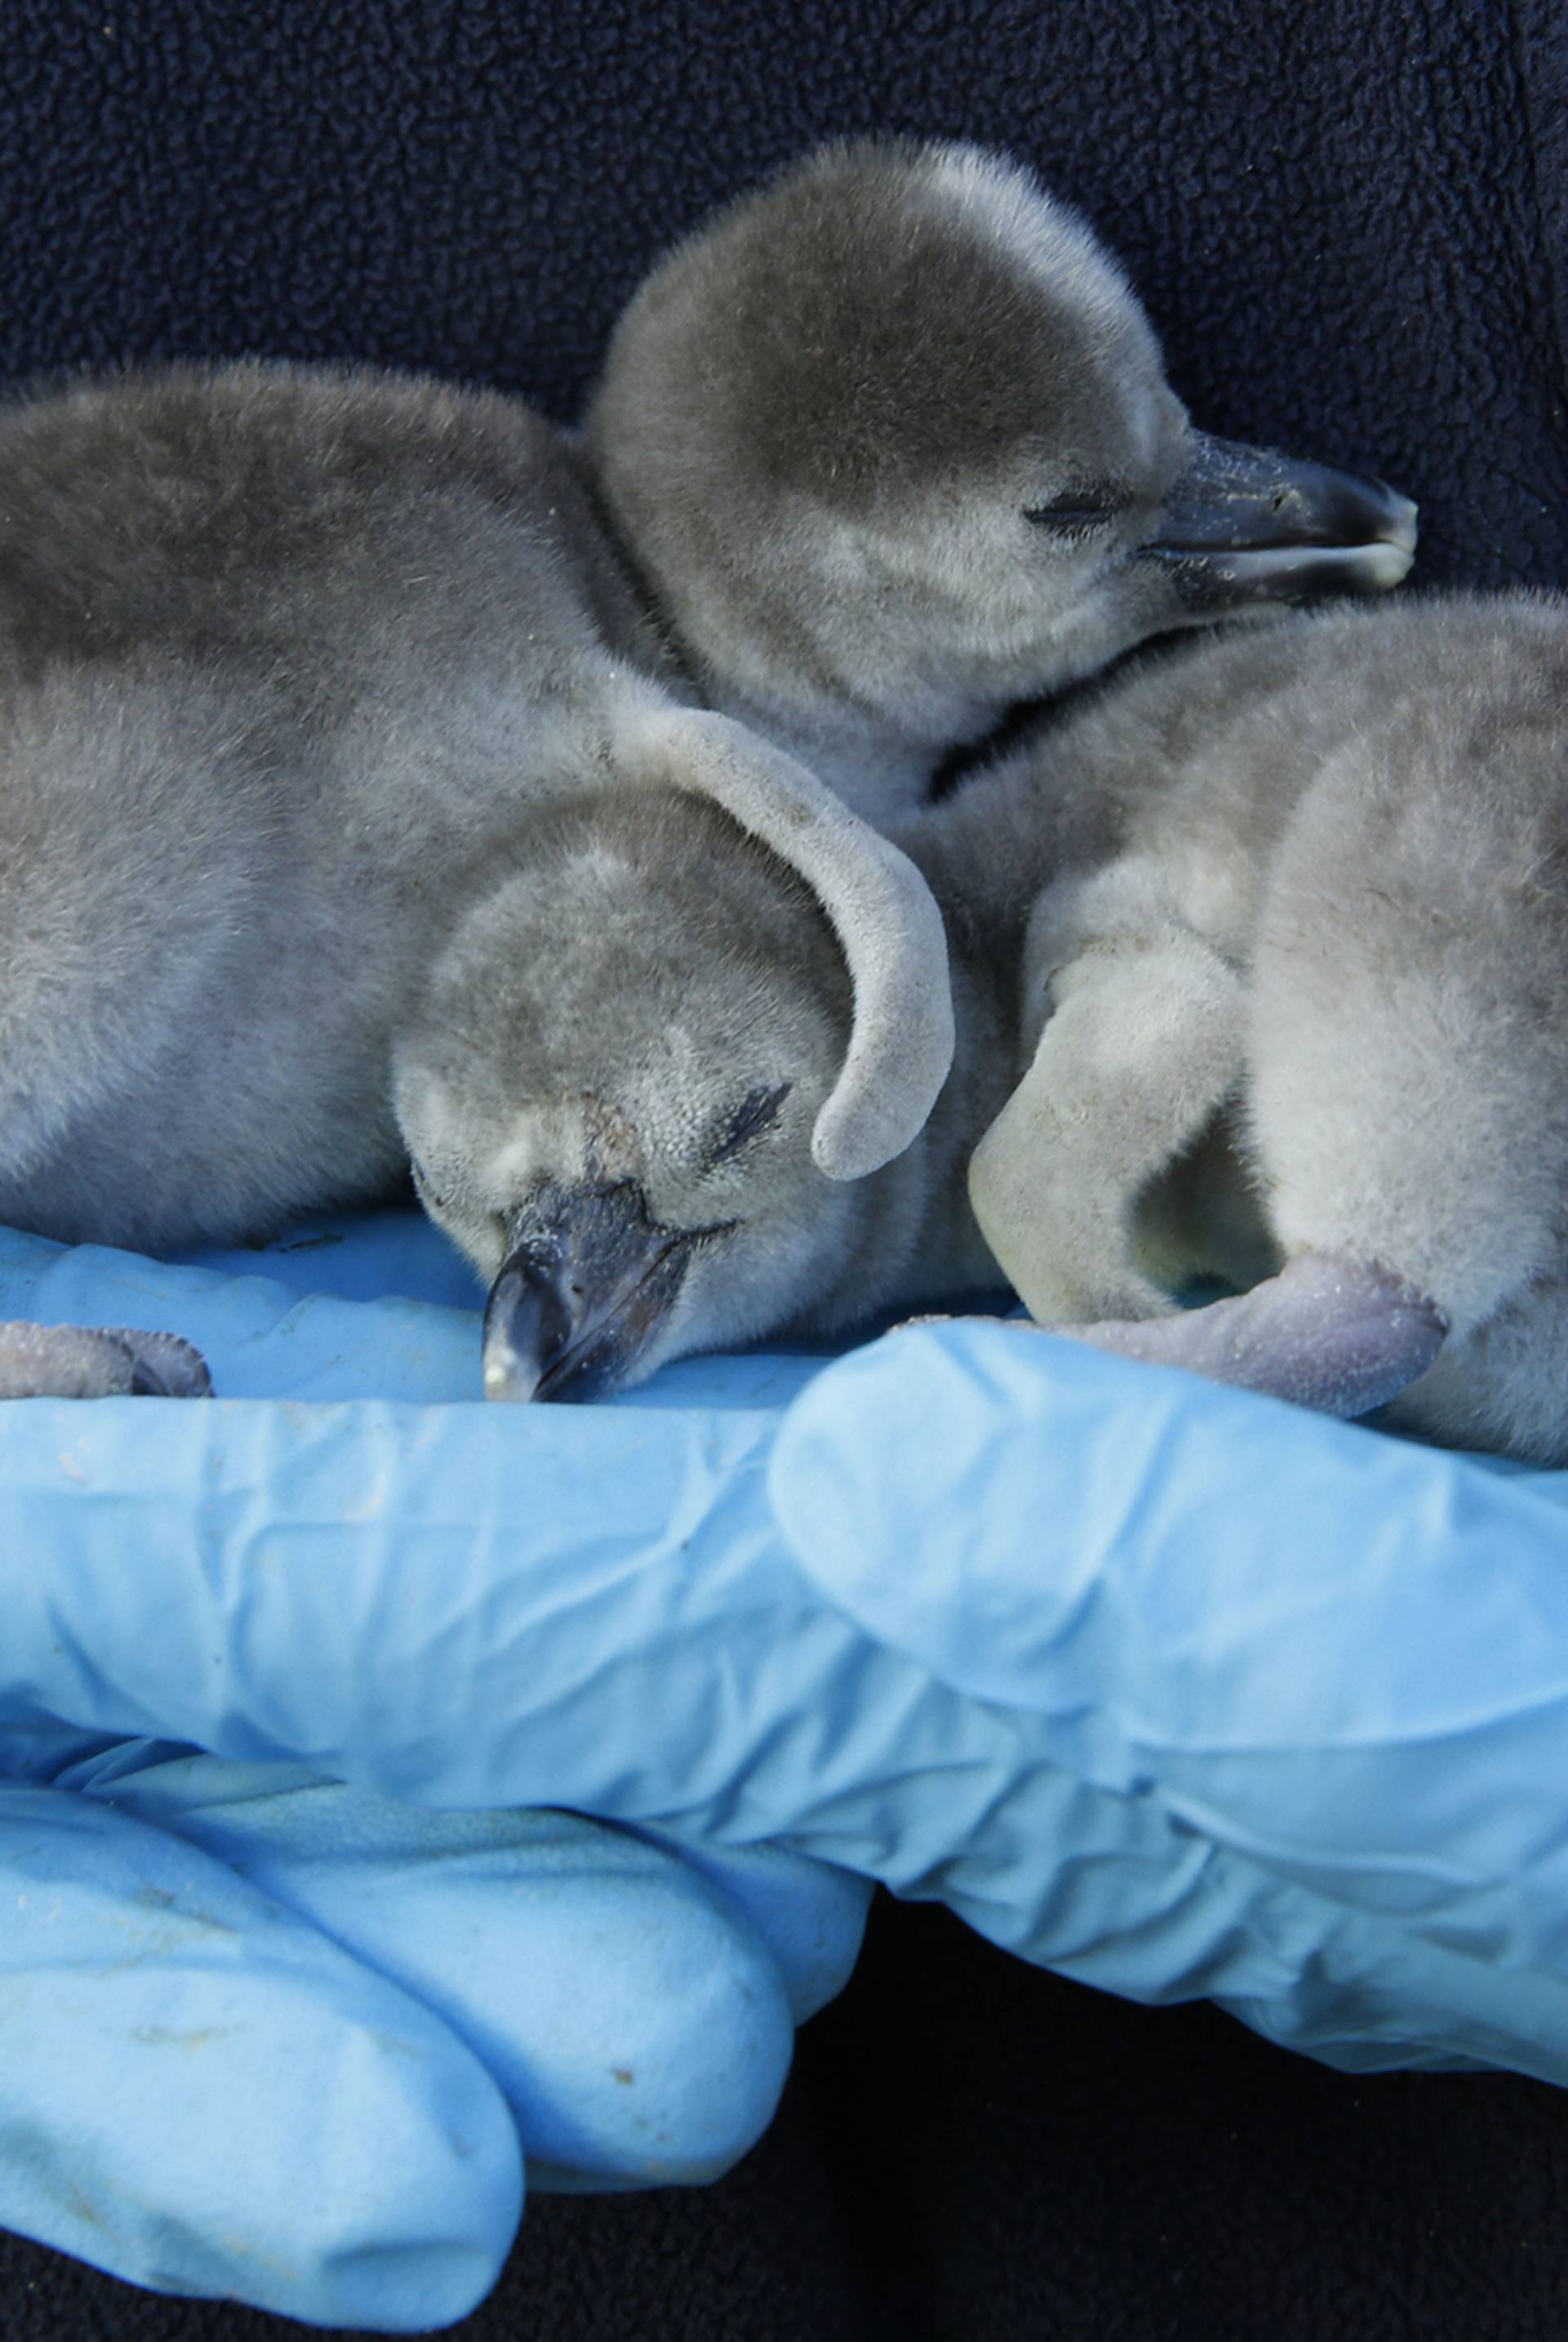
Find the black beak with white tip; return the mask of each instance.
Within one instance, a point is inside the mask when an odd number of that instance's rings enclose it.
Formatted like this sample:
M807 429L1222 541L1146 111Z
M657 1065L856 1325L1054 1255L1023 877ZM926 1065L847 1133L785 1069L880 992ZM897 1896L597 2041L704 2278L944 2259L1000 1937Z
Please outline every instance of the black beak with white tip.
M484 1318L483 1359L485 1396L492 1399L584 1401L604 1395L624 1382L651 1345L680 1291L694 1244L715 1230L675 1231L650 1218L643 1189L633 1181L594 1186L548 1185L510 1218L511 1248L491 1288Z
M1380 481L1238 443L1196 434L1193 456L1166 500L1154 536L1138 548L1138 559L1164 565L1183 606L1195 616L1216 616L1233 606L1388 590L1406 575L1414 555L1417 510L1413 503Z

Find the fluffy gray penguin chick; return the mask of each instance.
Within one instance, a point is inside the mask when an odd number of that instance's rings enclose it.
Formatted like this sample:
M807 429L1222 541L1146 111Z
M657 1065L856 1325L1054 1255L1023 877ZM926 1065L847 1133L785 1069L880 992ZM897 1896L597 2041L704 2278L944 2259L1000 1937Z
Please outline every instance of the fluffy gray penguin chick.
M619 324L587 422L587 449L604 503L705 696L785 745L879 823L920 802L942 756L988 732L1010 704L1058 692L1152 636L1323 596L1384 589L1405 575L1414 541L1414 507L1379 485L1200 434L1168 385L1152 327L1123 274L1083 221L1014 163L970 145L897 141L830 146L701 228L653 272Z
M617 803L561 816L553 883L533 861L515 910L536 941L511 953L513 1042L486 1028L491 999L480 936L460 939L443 963L402 1076L405 1126L424 1149L431 1206L481 1264L510 1261L492 1299L486 1363L497 1396L584 1397L683 1352L786 1327L829 1330L883 1309L1011 1281L1037 1316L1086 1340L1348 1415L1392 1401L1394 1419L1446 1440L1568 1461L1568 605L1523 596L1425 601L1318 616L1159 658L900 833L946 913L959 1034L954 1072L926 1126L905 1153L862 1182L834 1187L814 1170L804 1134L843 1044L845 1010L822 915L780 869L706 807ZM677 976L644 909L706 850L702 919L684 924ZM1170 1294L1199 1271L1253 1290L1181 1313ZM590 915L614 945L601 962L564 948ZM616 986L650 1006L630 1029L615 1006Z
M981 1228L1034 1317L1106 1347L1353 1416L1390 1401L1392 1419L1449 1441L1557 1464L1568 1459L1568 605L1523 596L1411 601L1373 612L1329 614L1157 662L981 780L942 850L994 850L1003 820L1056 840L1024 944L1020 1086L974 1155L970 1189ZM1196 1311L1174 1312L1169 1296L1203 1272L1250 1291Z
M897 1300L999 1286L965 1198L967 1151L1005 1099L1015 1063L1004 969L961 978L960 1023L968 1043L928 1121L911 1146L863 1180L831 1182L814 1163L809 1137L844 1049L849 1005L843 956L816 899L780 859L696 798L608 793L540 816L514 877L459 925L395 1053L396 1106L424 1204L491 1284L485 1337L485 1388L498 1398L585 1399L644 1377L667 1358L792 1327L831 1332Z

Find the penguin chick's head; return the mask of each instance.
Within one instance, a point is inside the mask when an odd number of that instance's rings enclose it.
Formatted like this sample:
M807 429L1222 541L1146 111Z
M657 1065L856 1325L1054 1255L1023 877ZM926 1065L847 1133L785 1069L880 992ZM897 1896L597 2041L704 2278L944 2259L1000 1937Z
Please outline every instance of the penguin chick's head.
M799 877L702 799L644 789L583 798L527 825L527 863L470 913L437 964L420 1011L395 1052L395 1104L423 1203L491 1285L485 1327L485 1391L494 1397L584 1399L644 1376L668 1357L760 1336L805 1314L838 1276L864 1221L865 1184L831 1180L812 1161L812 1129L844 1062L853 1015L848 973L826 917Z
M1064 686L1149 635L1274 599L1394 584L1409 565L1414 508L1378 485L1202 437L1168 385L1153 328L1122 274L1083 221L1014 163L968 145L864 141L826 148L689 237L652 273L619 323L587 426L591 455L611 513L714 692L785 716L846 704L901 736L950 746L1007 702Z

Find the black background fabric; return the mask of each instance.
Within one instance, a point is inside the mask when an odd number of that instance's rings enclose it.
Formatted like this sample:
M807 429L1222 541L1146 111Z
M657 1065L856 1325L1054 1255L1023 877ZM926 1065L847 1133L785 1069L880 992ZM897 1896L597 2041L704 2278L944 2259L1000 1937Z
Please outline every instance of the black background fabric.
M1161 329L1174 379L1203 426L1380 470L1423 503L1422 576L1431 583L1568 582L1568 37L1560 0L7 0L0 36L0 377L159 355L256 352L410 365L525 393L562 417L576 412L616 310L657 248L711 205L825 135L878 129L981 137L1034 161L1122 252ZM1568 2098L1510 2077L1343 2078L1282 2056L1207 2009L1131 2010L1009 1961L937 1913L882 1907L851 1991L805 2032L780 2120L754 2157L711 2191L536 2204L498 2293L455 2332L467 2342L1560 2342L1568 2329ZM0 2239L3 2342L265 2342L300 2329L255 2312L146 2297L25 2241Z

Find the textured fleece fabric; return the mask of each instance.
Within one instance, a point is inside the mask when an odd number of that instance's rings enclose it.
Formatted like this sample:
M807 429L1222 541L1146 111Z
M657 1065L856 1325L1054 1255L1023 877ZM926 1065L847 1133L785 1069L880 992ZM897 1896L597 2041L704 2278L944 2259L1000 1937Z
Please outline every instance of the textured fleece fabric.
M715 203L825 135L879 129L986 138L1034 161L1122 252L1161 329L1174 380L1203 426L1380 470L1423 502L1422 576L1432 583L1568 583L1568 20L1559 0L8 0L0 47L0 375L197 353L364 358L500 385L574 414L616 310L657 248ZM1202 2008L1144 2014L1008 1963L938 1914L884 1908L851 1992L806 2031L780 2122L740 2171L705 2193L536 2203L501 2289L455 2333L470 2342L1557 2342L1568 2323L1568 2101L1508 2077L1344 2079L1289 2059ZM147 2297L21 2241L0 2240L0 2332L7 2342L265 2342L302 2330L250 2311Z

